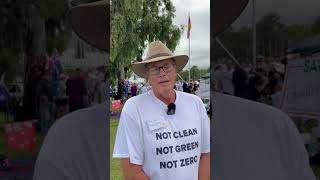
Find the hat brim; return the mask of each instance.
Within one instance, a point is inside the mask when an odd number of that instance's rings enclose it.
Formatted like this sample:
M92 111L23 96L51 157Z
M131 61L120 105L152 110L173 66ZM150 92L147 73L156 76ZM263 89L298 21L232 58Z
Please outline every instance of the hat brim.
M91 3L82 4L74 7L70 9L69 13L69 17L71 22L71 25L75 33L82 39L92 46L101 50L109 52L110 46L110 5L107 1L99 1Z
M217 36L227 29L240 15L247 5L249 1L250 0L218 0L214 1L212 12L213 18L211 18L212 29L212 33L213 37Z
M163 56L156 58L155 58L148 60L143 61L134 63L131 65L132 67L133 72L139 76L145 78L148 76L146 71L145 64L149 63L156 62L164 60L171 59L171 58L175 60L176 66L176 71L178 72L182 70L188 62L188 58L189 59L187 55L176 55L174 56Z

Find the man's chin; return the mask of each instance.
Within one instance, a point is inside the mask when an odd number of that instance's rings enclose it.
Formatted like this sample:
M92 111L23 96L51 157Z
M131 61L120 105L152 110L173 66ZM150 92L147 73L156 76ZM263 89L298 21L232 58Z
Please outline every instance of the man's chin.
M160 88L164 90L165 91L171 91L173 88L172 84L168 83L162 83L164 84L160 84L159 87Z
M171 86L166 86L164 87L163 85L161 88L160 86L157 90L157 92L161 94L163 96L170 96L173 90L173 87Z

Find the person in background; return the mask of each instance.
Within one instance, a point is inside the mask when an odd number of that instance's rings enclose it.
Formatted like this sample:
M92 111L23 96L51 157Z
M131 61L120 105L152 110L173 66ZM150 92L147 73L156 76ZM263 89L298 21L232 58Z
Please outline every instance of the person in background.
M247 73L244 69L248 66L247 65L246 63L241 63L241 66L236 66L236 67L233 73L232 82L234 86L234 95L238 97L246 98L247 96L247 83L248 79L247 77Z
M82 76L81 74L81 70L80 69L76 69L72 74L72 76L67 80L66 85L66 93L69 99L69 111L71 112L85 107L84 104L84 98L87 94L87 90L85 81Z
M131 96L133 97L137 95L137 87L136 83L133 83L131 86Z
M103 103L103 102L107 101L107 96L110 90L110 85L108 88L107 77L107 72L106 74L105 72L104 77L101 82L100 91L100 98L99 103ZM111 98L111 95L110 96Z
M185 81L183 84L183 92L188 92L188 85Z
M43 76L40 80L37 87L36 86L36 91L38 96L38 100L37 101L40 119L40 129L43 134L46 134L50 127L53 122L53 116L54 118L53 109L53 91L52 93L53 87L52 89L53 84L52 80L52 76L51 72L47 70L48 71L45 71Z
M119 80L118 82L117 95L117 99L122 101L122 103L124 103L126 99L125 88L124 82L123 80Z
M55 48L54 48L51 56L49 62L50 62L50 66L49 69L52 74L52 85L53 91L52 89L53 94L53 98L56 99L58 97L59 93L59 84L60 76L63 72L63 69L59 59L59 53L57 49Z

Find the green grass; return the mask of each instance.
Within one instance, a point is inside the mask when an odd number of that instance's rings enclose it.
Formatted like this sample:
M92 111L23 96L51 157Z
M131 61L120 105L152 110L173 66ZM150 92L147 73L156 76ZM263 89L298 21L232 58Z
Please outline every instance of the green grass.
M112 158L112 156L114 145L117 128L119 123L118 119L114 119L110 121L110 179L115 180L122 180L123 175L122 174L121 164L120 159L116 159ZM5 147L5 142L3 130L0 130L0 154L4 153L7 154L10 159L17 159L28 158L30 157L35 158L37 155L41 146L44 136L39 134L37 134L36 148L35 148L34 152L31 152L19 150L11 151L13 150L7 150ZM312 168L314 172L314 174L318 177L320 177L320 166L313 166ZM0 128L3 128L3 125L5 122L0 113Z
M120 159L118 159L112 158L112 156L115 140L116 133L119 121L117 120L111 120L110 123L110 179L115 180L122 180L123 175L122 174L121 163Z
M313 170L315 176L319 178L320 176L320 166L312 166L312 170Z
M3 125L7 123L1 115L2 115L0 112L0 154L6 154L11 160L15 160L29 158L36 158L41 146L44 139L44 136L40 134L37 134L36 146L33 152L29 152L25 150L9 150L7 149L5 144L4 129ZM116 120L111 120L110 123L110 170L111 174L110 175L110 179L115 180L122 180L122 175L121 164L120 159L116 159L112 158L112 156L114 145L115 138L118 125L118 119Z

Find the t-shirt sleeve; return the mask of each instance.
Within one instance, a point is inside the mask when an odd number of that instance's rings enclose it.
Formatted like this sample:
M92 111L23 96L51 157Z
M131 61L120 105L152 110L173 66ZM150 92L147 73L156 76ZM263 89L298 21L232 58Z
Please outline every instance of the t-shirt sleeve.
M116 158L129 158L129 154L128 147L126 139L126 134L124 129L123 120L120 120L119 123L116 134L114 149L113 153L113 157ZM121 115L122 117L124 116L122 115Z
M142 165L143 163L144 158L143 153L144 146L143 142L142 129L140 122L136 117L135 119L131 113L130 112L131 116L126 110L123 110L121 114L119 125L117 131L115 146L113 154L114 159L115 158L129 158L131 163L139 165Z
M201 142L202 140L201 147L201 153L206 153L210 152L210 122L209 118L207 114L207 112L204 105L202 101L200 99L200 106L201 124L202 131L201 138Z
M304 145L301 135L292 121L289 117L285 115L286 124L285 125L283 131L286 132L283 140L286 141L282 144L286 147L283 147L287 150L285 153L287 156L287 170L290 175L291 175L290 179L293 180L302 180L300 179L309 180L316 180L316 179L311 168L309 164L309 157Z
M74 171L73 166L70 165L70 161L65 161L71 158L70 157L67 150L63 149L67 146L62 145L65 143L59 143L62 141L58 141L56 129L54 126L48 133L44 141L36 161L35 170L33 176L33 180L55 180L59 179L60 180L68 180L79 179L79 177L75 175Z

